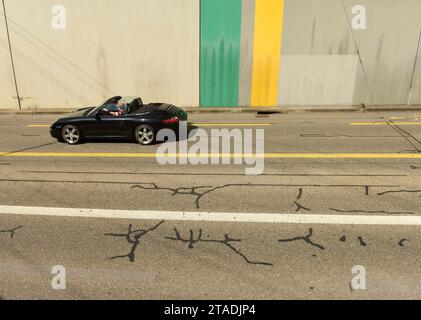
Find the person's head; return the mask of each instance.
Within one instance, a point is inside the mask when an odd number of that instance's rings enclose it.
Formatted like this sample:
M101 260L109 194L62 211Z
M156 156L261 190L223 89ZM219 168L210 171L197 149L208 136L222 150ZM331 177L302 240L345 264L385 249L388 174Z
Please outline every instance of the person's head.
M126 113L126 109L127 103L121 101L119 102L118 102L117 106L119 110L120 113Z

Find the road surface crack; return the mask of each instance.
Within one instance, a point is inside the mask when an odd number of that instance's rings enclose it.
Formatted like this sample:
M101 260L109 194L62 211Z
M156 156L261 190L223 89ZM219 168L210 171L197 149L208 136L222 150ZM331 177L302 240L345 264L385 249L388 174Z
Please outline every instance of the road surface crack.
M188 249L193 249L195 244L200 242L207 243L221 244L227 247L236 254L242 257L248 264L261 265L271 266L274 264L263 262L253 261L249 259L238 249L231 244L233 242L238 242L236 243L243 241L240 239L236 239L232 238L226 233L223 240L211 239L202 239L203 234L202 229L199 229L197 236L195 237L192 229L189 230L189 238L183 238L180 234L178 230L174 228L175 233L175 237L166 237L166 239L170 240L183 242L188 244Z
M299 192L296 200L294 203L296 206L297 207L295 211L297 212L301 210L302 209L307 211L311 211L311 209L304 206L298 202L301 198L303 193L303 189L301 188L299 188Z
M359 240L360 245L365 247L366 245L367 247L367 244L360 235L359 237L358 235L357 239Z
M301 187L297 200L301 199L302 193L302 187L324 187L328 188L349 187L355 188L357 187L361 187L365 188L367 194L368 187L380 187L384 188L389 187L395 187L397 186L377 185L370 186L364 185L325 185L311 184L307 185L289 184L254 184L250 183L234 184L227 184L215 187L211 186L180 187L176 188L165 187L161 187L154 183L137 183L130 188L137 189L157 191L171 191L171 196L180 195L191 195L196 197L194 202L197 209L200 209L200 202L204 196L209 194L217 190L232 187ZM297 211L301 209L310 211L311 209L307 208L303 206L298 203L294 203L298 206ZM199 191L199 189L209 189L205 190Z
M307 235L299 237L295 237L287 239L278 239L279 242L290 242L297 241L301 240L307 243L320 249L321 250L325 250L325 247L319 244L315 243L311 240L311 238L313 234L313 229L311 228L309 228L309 232Z
M132 230L132 224L129 225L127 233L117 234L113 233L109 233L105 234L106 236L119 237L124 237L129 244L131 244L131 248L129 253L124 255L119 255L108 258L111 260L122 258L128 258L130 262L134 262L135 260L135 253L137 248L140 243L141 238L147 234L148 233L156 229L162 224L165 222L163 221L162 221L157 224L151 228L147 229Z
M369 186L365 186L365 195L368 196L369 194Z
M387 194L396 193L421 193L421 190L390 190L392 191L387 191L378 193L377 195L380 196Z
M379 213L386 214L414 214L414 212L407 212L403 211L395 212L379 210L343 210L332 208L329 209L332 211L333 211L341 213L362 213L379 214Z
M12 229L4 230L0 230L0 233L8 233L10 234L10 238L13 238L15 234L15 231L23 227L22 225L19 226Z

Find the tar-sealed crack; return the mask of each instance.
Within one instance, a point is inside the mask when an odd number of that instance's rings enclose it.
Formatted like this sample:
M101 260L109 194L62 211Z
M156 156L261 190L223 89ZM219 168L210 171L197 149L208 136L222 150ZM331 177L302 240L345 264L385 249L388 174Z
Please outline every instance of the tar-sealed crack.
M313 234L313 229L311 228L309 228L309 230L308 234L304 236L300 236L287 239L278 239L279 242L290 242L297 241L301 240L307 243L320 249L321 250L325 250L325 247L319 244L315 243L311 240L311 238Z
M408 190L404 189L402 190L391 190L378 193L376 194L379 196L386 195L384 194L401 193L421 193L421 190Z
M381 214L395 214L397 215L402 214L406 214L410 215L415 213L414 212L410 212L400 211L396 212L380 210L343 210L332 208L329 209L332 211L333 211L341 213L360 213Z
M23 227L22 225L17 227L16 227L12 229L2 230L0 230L0 233L8 233L10 234L10 238L13 238L15 234L15 231Z
M128 230L126 233L117 234L113 233L109 233L105 234L106 236L119 237L124 237L129 244L131 244L131 248L129 253L124 255L120 255L114 256L108 259L114 260L112 259L127 258L128 258L130 262L134 262L135 260L135 256L136 250L138 246L140 243L141 238L147 234L148 233L156 229L162 224L165 222L163 221L162 221L157 224L151 228L147 229L132 230L132 224L129 225Z
M296 200L294 203L296 205L296 209L295 211L297 212L301 210L311 211L311 209L306 207L299 203L299 201L301 198L303 193L303 189L301 188L299 188L299 192Z
M196 197L194 202L198 210L200 207L200 201L204 196L213 192L217 190L226 188L231 187L301 187L296 201L295 201L298 211L301 209L310 211L310 209L305 207L298 203L298 201L302 195L302 187L323 187L328 188L349 187L353 188L360 187L364 188L367 195L369 187L380 187L384 188L389 187L395 187L397 186L377 185L372 186L364 185L334 185L304 184L300 185L296 184L254 184L250 183L236 184L227 184L215 187L211 186L177 187L179 188L161 187L154 183L137 183L130 188L136 189L159 191L171 191L171 196L180 195L188 195ZM209 189L205 190L200 191L200 189Z
M183 238L179 232L176 228L174 228L175 236L173 237L166 237L166 239L170 240L183 242L188 244L188 249L193 249L195 244L202 242L203 243L207 243L220 244L228 247L231 251L240 256L249 264L257 265L261 265L272 266L273 264L271 263L255 261L251 260L246 256L238 249L231 244L234 243L238 243L242 241L241 239L236 239L232 238L227 234L224 235L224 239L220 240L216 239L203 239L203 233L201 228L195 237L194 233L192 229L189 230L189 234L188 238Z
M359 240L360 245L365 247L366 245L367 247L367 244L360 235L359 237L358 235L357 239Z
M196 207L199 208L199 201L202 196L208 192L201 192L201 193L197 191L198 189L211 188L213 187L211 186L206 186L184 187L174 188L164 187L160 187L158 186L154 183L142 183L132 186L132 189L139 188L139 189L150 190L161 190L168 191L172 192L171 196L178 195L191 195L196 196Z
M358 235L357 240L358 240L360 245L365 247L366 245L367 247L367 244L360 235L359 237ZM342 242L346 242L347 238L344 234L343 236L341 236L339 240Z

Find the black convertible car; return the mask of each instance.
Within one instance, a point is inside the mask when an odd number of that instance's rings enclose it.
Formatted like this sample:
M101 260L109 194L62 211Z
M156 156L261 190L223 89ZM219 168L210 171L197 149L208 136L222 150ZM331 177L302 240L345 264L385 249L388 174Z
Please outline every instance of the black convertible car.
M161 128L169 128L177 132L179 121L187 121L187 113L180 108L170 104L162 103L157 103L143 104L142 99L138 97L126 97L116 96L109 99L99 106L79 109L67 116L59 119L51 126L50 130L51 136L72 145L79 143L84 138L108 138L131 139L143 145L148 145L155 142L156 134Z

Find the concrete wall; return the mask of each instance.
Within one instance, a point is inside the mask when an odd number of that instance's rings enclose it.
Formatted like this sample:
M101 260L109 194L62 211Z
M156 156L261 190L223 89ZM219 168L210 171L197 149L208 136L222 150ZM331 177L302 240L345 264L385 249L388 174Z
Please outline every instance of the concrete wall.
M18 104L16 98L15 100L16 92L14 86L13 76L10 57L6 31L4 21L4 17L0 15L0 79L0 107L14 109L18 108Z
M409 97L409 89L415 61L418 42L421 30L421 2L417 0L403 0L399 1L389 0L365 0L359 2L367 8L370 18L367 22L367 30L355 33L355 38L358 45L367 75L367 80L372 92L371 104L383 105L392 104L407 104ZM420 104L421 100L415 95L410 103L415 104ZM415 82L414 92L421 92L421 86ZM351 4L356 2L348 0L347 4L349 9ZM415 73L416 79L420 76Z
M419 35L421 28L421 2L417 0L343 0L286 0L284 28L278 100L279 105L350 105L362 103L380 105L399 105L408 103L410 80L412 75ZM349 26L353 17L352 10L353 5L363 5L367 11L367 30L354 30ZM414 83L414 92L410 104L421 103L420 96L421 90L419 68ZM358 47L362 62L362 66L358 59L356 47Z
M54 0L5 0L15 58L17 75L23 107L73 107L79 105L95 105L112 95L140 95L146 101L168 101L184 106L198 106L199 99L199 2L195 0L62 0L58 2ZM58 3L66 8L66 30L54 30L51 26L53 15L50 10ZM12 107L17 105L10 100L11 93L2 73L1 77L0 102L1 107ZM8 78L10 68L6 55L4 32L4 23L0 21L0 60L3 71L6 67Z
M241 35L240 52L239 92L238 101L240 106L245 106L250 105L252 88L252 75L253 53L254 16L255 8L255 0L243 0L242 3Z
M96 104L114 94L142 96L145 101L168 101L184 107L200 105L200 0L59 0L5 0L8 13L18 84L24 108L67 107ZM368 105L394 105L421 104L421 60L415 65L417 48L421 30L421 0L241 0L241 14L240 57L238 63L238 106L251 106L256 82L260 89L271 88L271 94L277 90L275 98L261 104L273 107L323 105L349 106L364 103ZM262 40L269 39L268 32L262 32L262 17L256 14L257 8L280 10L282 5L282 27L271 33L271 37L281 37L280 64L271 63L271 68L278 70L278 76L260 77L260 81L254 81L258 74L267 72L259 67L255 46L262 48ZM17 108L3 15L0 9L0 108ZM66 30L53 30L51 26L52 15L51 10L58 3L66 8L67 26ZM367 11L367 30L353 30L350 24L353 17L352 8L356 5L363 5ZM222 84L228 79L214 78ZM277 61L272 54L271 61ZM230 92L224 92L229 99Z

